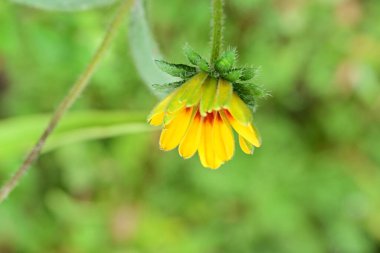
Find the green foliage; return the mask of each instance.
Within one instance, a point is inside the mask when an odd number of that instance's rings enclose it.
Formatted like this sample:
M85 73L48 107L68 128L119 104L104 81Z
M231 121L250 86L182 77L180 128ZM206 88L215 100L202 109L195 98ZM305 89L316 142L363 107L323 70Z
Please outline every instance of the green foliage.
M269 96L270 94L269 92L262 87L256 84L252 83L233 83L234 91L240 96L242 100L254 110L256 109L258 99L263 99Z
M153 88L158 89L156 90L164 92L168 94L174 90L175 89L179 87L183 84L184 84L185 80L180 81L171 83L161 84L153 84Z
M257 69L251 67L249 68L233 68L236 64L237 54L236 50L229 50L225 51L215 64L214 69L210 69L207 62L187 44L184 46L184 52L189 61L203 71L216 78L222 78L236 84L234 84L236 93L252 108L255 108L257 104L257 100L266 96L268 92L256 85L248 83L239 83L239 82L251 80L257 76ZM173 87L177 87L184 83L189 78L197 73L197 68L182 64L173 64L160 60L156 60L157 66L163 71L175 77L183 78L182 82L177 82L160 85L153 85L158 90L168 93L173 90Z
M215 63L215 69L222 74L231 70L236 65L237 55L236 49L232 49L230 50L226 50Z
M243 73L243 70L241 69L232 69L232 70L222 73L221 76L225 79L229 81L234 82L238 81L241 77Z
M245 67L247 68L241 68L241 74L239 78L242 81L247 81L253 79L257 74L257 68L249 67Z
M181 77L179 78L185 79L189 78L196 74L197 70L195 67L190 66L182 64L175 64L169 63L165 61L160 60L156 60L156 63L161 70L167 73L172 76L177 77Z
M191 64L192 64L199 67L202 71L207 72L211 71L210 70L210 68L208 62L204 59L187 44L186 43L183 49L185 55Z
M112 111L105 112L97 111L81 112L71 113L65 117L48 142L43 152L52 151L65 145L91 140L108 138L118 136L125 134L135 133L151 131L153 129L145 124L146 118L146 113L130 112L129 113ZM31 115L29 116L17 117L7 120L0 121L0 146L8 148L0 153L0 160L13 156L19 156L29 147L34 143L41 133L49 119L50 115Z
M36 8L54 11L74 11L85 10L93 8L98 7L114 4L118 0L10 0L13 2L24 5Z
M0 208L0 253L68 252L73 253L102 252L173 252L188 253L211 252L234 253L322 253L329 252L352 253L377 253L380 243L380 151L379 105L380 83L379 40L380 6L378 0L360 1L278 1L256 0L236 0L227 2L228 14L225 21L228 43L239 46L239 64L262 67L262 81L273 96L261 102L254 119L263 139L263 147L255 150L254 156L247 156L237 149L233 160L217 171L204 170L196 157L185 161L175 152L163 152L158 149L159 132L126 135L95 141L70 143L43 154L12 195ZM14 171L48 119L31 116L52 111L77 76L81 72L97 46L112 12L100 9L77 13L52 13L26 8L0 0L0 124L11 119L20 131L1 135L1 142L8 138L7 144L0 145L0 181L4 182ZM150 56L139 64L154 67L163 81L147 70L143 78L149 83L170 83L172 78L158 69L151 55L129 51L125 41L125 35L121 34L96 74L93 81L66 119L85 131L92 126L117 125L130 117L130 111L149 111L158 100L147 90L130 56ZM209 50L209 1L179 1L153 0L148 2L149 18L166 58L182 60L181 51L184 41L189 41L204 56ZM108 111L94 116L93 122L81 125L81 112L91 110ZM116 110L119 123L105 115ZM34 119L16 124L16 119L25 119L29 116ZM146 49L145 38L137 42ZM24 146L12 151L18 141Z

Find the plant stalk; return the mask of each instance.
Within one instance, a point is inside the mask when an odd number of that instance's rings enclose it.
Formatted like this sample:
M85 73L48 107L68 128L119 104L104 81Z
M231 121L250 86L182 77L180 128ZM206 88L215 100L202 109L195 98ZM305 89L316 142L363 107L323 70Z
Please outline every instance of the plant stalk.
M88 65L80 77L73 85L67 96L62 101L52 116L51 119L46 128L34 146L28 154L19 168L16 172L3 186L0 190L0 205L17 185L20 180L30 168L33 163L39 156L47 140L58 124L64 115L82 93L87 86L96 69L108 50L115 35L131 6L134 0L124 0L107 30L102 42Z
M223 31L224 11L223 13L224 0L211 0L212 2L212 32L211 37L212 49L210 61L211 64L215 63L215 61L219 58L223 45Z

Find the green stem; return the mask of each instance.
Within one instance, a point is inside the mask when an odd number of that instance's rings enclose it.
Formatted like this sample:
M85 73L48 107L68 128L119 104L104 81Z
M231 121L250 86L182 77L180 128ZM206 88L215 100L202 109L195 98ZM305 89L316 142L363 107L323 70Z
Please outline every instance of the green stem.
M211 0L212 2L212 39L211 37L212 45L212 51L210 61L212 65L218 58L219 58L223 44L223 23L224 15L223 10L224 0Z
M116 32L122 23L123 20L130 8L133 2L132 0L125 0L120 6L105 35L101 44L94 55L89 64L77 81L73 85L67 96L63 100L54 113L46 128L17 171L4 185L0 190L0 204L5 200L10 193L16 186L20 180L25 174L33 163L38 157L47 140L58 124L64 115L82 93L87 86L97 67L103 58L110 46Z

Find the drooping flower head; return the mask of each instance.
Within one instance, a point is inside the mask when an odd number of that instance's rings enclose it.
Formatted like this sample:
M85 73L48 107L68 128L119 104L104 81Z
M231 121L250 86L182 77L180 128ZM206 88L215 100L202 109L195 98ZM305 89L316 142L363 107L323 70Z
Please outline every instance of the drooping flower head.
M147 119L152 126L163 126L159 143L162 150L169 151L178 147L179 153L183 158L187 159L198 153L202 165L207 168L216 169L233 157L235 150L234 132L237 133L240 147L247 154L253 154L254 148L261 146L261 140L258 132L253 124L253 116L252 112L256 103L256 98L264 94L263 90L251 83L246 82L254 77L255 72L254 68L235 68L236 54L233 50L226 51L211 67L201 56L194 51L187 45L184 52L189 60L196 67L180 64L172 64L162 61L157 61L158 66L164 71L174 76L185 79L181 82L160 86L171 89L171 93L155 107Z

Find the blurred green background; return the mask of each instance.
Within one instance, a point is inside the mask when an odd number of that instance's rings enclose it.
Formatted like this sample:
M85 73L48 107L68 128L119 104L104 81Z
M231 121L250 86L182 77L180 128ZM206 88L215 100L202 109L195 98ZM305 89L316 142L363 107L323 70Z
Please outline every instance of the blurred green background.
M43 155L0 209L0 253L58 252L63 253L108 252L147 253L165 252L198 253L365 253L380 252L380 2L376 0L226 0L226 43L239 49L241 65L262 66L260 81L273 95L261 104L254 116L263 138L263 146L252 156L246 156L239 150L232 161L216 171L202 169L197 157L187 161L182 160L175 151L167 153L158 150L158 131L143 130L137 133L61 146ZM13 4L3 0L0 4L0 131L0 183L4 182L16 169L46 123L49 115L84 68L97 47L114 12L114 6L79 12L50 12ZM104 60L89 87L68 115L67 130L100 122L104 125L127 121L141 123L157 100L143 83L134 66L126 37L127 26L121 29L110 52ZM210 1L148 0L147 11L151 27L167 60L175 62L185 62L181 48L187 42L207 57L209 48Z

